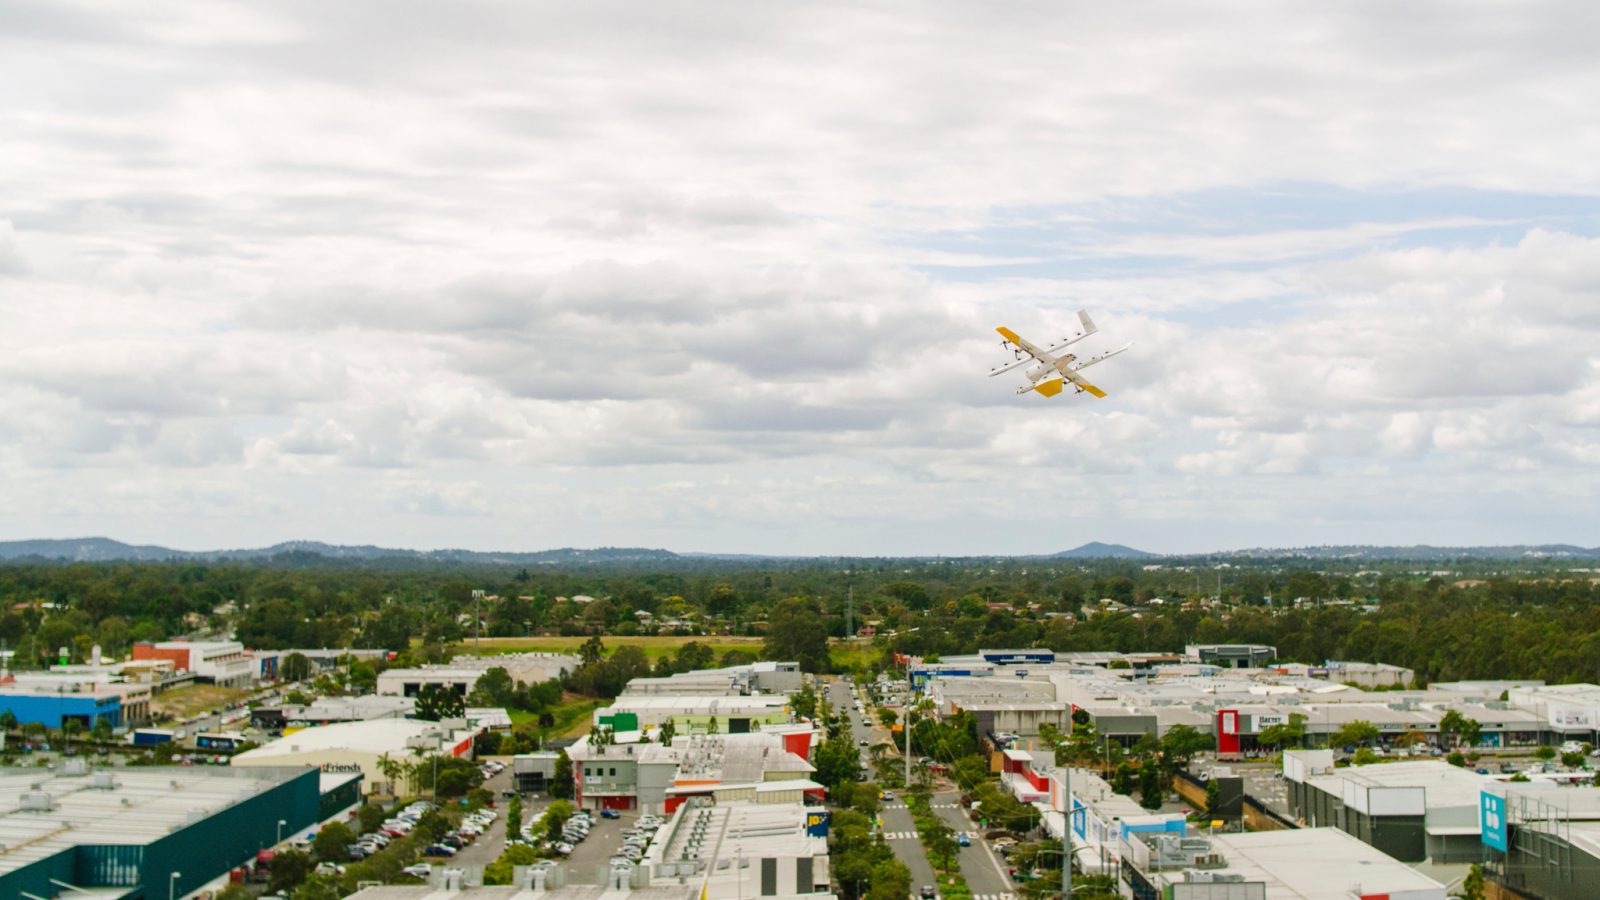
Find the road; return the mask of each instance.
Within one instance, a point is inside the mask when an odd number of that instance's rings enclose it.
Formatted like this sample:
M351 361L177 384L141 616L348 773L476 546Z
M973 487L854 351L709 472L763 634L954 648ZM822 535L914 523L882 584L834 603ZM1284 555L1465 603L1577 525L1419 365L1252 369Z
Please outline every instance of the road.
M913 897L925 885L936 885L934 872L917 837L913 820L903 801L898 799L883 804L881 814L884 835L895 855L909 870ZM852 683L834 680L829 687L829 699L835 709L843 710L849 718L852 736L858 741L873 741L872 729L855 710L855 696ZM865 747L861 747L863 763L871 772L870 758Z
M971 839L971 846L959 848L958 862L962 873L975 900L1011 899L1014 890L1003 868L990 847L959 804L959 792L952 790L935 794L932 799L932 805L936 814L958 834L965 832Z

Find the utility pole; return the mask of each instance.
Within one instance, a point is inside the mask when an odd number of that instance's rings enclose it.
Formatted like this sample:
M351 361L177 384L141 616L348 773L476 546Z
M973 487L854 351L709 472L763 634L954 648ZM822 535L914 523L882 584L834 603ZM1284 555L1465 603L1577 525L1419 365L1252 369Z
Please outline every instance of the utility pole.
M1064 768L1064 785L1063 790L1065 811L1063 825L1063 863L1062 882L1063 900L1069 900L1072 890L1071 867L1072 863L1071 846L1071 837L1073 804L1071 792L1070 760Z
M905 748L904 752L905 762L905 789L909 791L911 784L911 750L910 743L911 731L910 714L913 704L913 692L911 662L908 654L906 664L908 683L908 694L902 718L902 726L905 738Z
M481 628L481 602L483 594L483 590L474 590L473 595L475 606L475 610L474 623L475 627L474 646L474 657L481 656L480 646Z

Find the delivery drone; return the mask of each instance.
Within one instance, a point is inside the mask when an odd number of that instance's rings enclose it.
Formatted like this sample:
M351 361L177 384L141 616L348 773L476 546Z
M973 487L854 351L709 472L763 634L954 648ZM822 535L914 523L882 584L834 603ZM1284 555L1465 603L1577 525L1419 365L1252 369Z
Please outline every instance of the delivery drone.
M1046 349L1040 349L1003 325L996 329L1003 338L1002 347L1012 352L1016 361L990 369L989 375L993 376L1012 371L1031 362L1038 363L1024 373L1029 383L1017 389L1018 394L1035 391L1049 398L1061 393L1066 383L1070 382L1077 393L1089 393L1102 399L1106 393L1081 377L1079 371L1125 351L1131 344L1095 356L1073 366L1077 359L1074 354L1055 355L1060 351L1095 333L1097 328L1086 312L1081 310L1077 313L1082 330Z

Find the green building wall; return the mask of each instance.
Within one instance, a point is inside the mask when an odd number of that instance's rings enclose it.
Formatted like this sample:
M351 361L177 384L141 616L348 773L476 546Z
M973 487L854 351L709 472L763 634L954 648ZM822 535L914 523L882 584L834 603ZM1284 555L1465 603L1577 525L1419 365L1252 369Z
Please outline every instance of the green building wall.
M320 772L309 768L282 783L275 784L233 806L144 845L79 845L0 876L0 897L54 897L64 892L52 880L87 888L126 888L125 900L164 900L170 891L179 896L191 892L253 858L259 850L273 846L277 840L279 819L284 820L283 835L320 822ZM253 779L239 778L241 790Z

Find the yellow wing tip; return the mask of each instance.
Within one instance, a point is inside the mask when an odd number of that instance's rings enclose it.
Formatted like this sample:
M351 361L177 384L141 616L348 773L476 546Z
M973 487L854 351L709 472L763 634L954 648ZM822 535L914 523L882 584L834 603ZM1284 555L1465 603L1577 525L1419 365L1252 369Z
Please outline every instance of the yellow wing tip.
M1087 392L1098 398L1104 398L1107 396L1105 392L1094 385L1085 383L1083 386Z
M1000 326L995 329L996 331L1009 341L1016 342L1020 340L1015 332L1004 326Z

